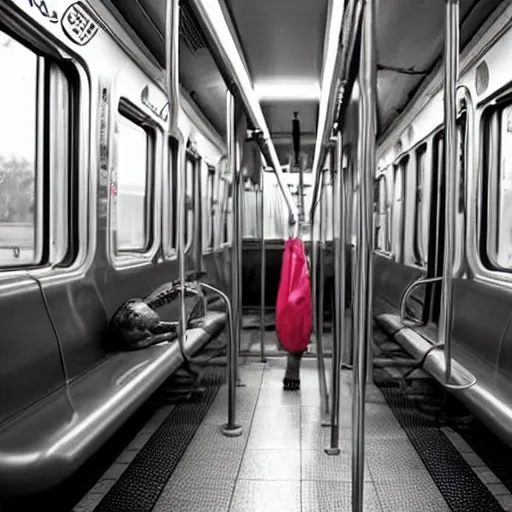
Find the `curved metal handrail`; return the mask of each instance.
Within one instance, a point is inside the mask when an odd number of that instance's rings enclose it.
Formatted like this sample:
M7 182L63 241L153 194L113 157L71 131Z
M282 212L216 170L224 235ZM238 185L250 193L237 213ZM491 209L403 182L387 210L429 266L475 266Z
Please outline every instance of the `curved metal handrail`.
M400 307L400 315L402 322L406 323L407 319L406 318L406 306L407 300L410 295L415 288L421 285L424 285L436 282L442 281L443 278L438 276L439 277L427 278L421 278L415 281L408 286L403 293L401 298ZM413 319L417 322L422 323L417 319Z
M228 374L228 422L223 428L223 434L229 437L239 436L242 432L242 427L236 424L236 391L237 369L237 353L236 351L232 310L231 303L228 296L220 290L208 284L200 282L199 286L204 289L212 292L218 295L223 301L226 307L228 327L228 348L227 352Z
M464 384L450 384L446 379L442 382L439 381L441 385L445 388L449 390L456 391L461 391L466 390L470 388L476 384L478 380L471 372L464 368L464 373L466 373L470 383ZM438 342L429 349L424 358L422 366L424 366L427 359L430 354L434 353L436 349L444 350L444 343Z
M317 279L317 287L316 291L317 295L316 306L316 324L317 358L317 365L321 405L321 422L324 427L330 425L330 418L329 393L327 387L324 347L323 344L324 285L324 267L325 235L326 224L324 216L324 210L325 202L323 197L323 193L325 189L325 178L326 172L322 171L321 189L322 193L319 199L319 210L318 241L316 245L316 259L315 266L318 267L319 272L316 276L317 267L313 269Z
M406 324L406 307L407 299L415 288L419 286L442 281L443 277L439 276L438 277L428 278L421 278L415 281L408 286L402 295L400 306L400 312L401 320ZM466 370L465 371L468 375L470 382L466 384L452 384L447 381L441 382L442 386L449 390L456 391L462 391L470 388L477 383L477 378L472 374ZM444 342L438 342L431 347L425 356L421 366L424 366L426 361L431 354L435 352L436 349L444 349ZM410 325L411 326L418 325L422 322Z

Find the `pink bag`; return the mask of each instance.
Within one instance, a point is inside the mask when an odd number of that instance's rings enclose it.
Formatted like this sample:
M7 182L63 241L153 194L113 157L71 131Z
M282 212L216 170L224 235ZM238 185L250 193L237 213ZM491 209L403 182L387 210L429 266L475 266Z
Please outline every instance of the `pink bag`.
M310 285L310 279L304 244L301 239L288 239L285 244L276 308L276 327L278 338L284 349L292 353L305 351L309 343L312 330L312 305Z

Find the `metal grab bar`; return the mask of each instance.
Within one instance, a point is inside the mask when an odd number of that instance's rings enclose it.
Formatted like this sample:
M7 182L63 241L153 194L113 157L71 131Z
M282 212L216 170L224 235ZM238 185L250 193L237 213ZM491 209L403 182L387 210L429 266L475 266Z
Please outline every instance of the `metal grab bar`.
M445 207L445 233L443 267L443 281L441 293L441 309L438 332L438 340L444 345L445 363L445 382L449 383L451 375L451 334L453 322L453 266L455 253L454 246L456 214L455 207L457 193L456 188L456 178L458 158L456 118L457 118L457 106L456 102L457 90L457 83L459 76L459 56L460 38L459 15L459 0L446 0L445 24L444 83L444 120L445 128L444 155L446 188Z
M340 38L334 67L332 72L333 76L325 109L325 116L319 115L317 132L319 141L315 147L315 151L313 163L313 174L315 178L309 217L313 218L317 205L317 199L320 189L319 185L321 168L324 162L326 151L326 144L330 138L333 126L339 120L345 87L354 55L362 17L362 0L349 0L343 8L341 13L342 17L340 31Z
M405 324L407 320L406 317L406 306L407 300L410 295L415 288L421 285L424 285L436 282L442 281L443 277L434 277L432 278L421 278L415 281L408 286L403 293L401 298L400 307L400 316L403 323ZM412 325L419 325L422 323L417 318L412 319L418 323Z
M242 426L236 424L236 383L237 375L236 340L234 334L233 317L231 303L228 296L220 290L212 286L205 283L199 283L202 288L210 291L218 295L223 301L226 307L228 326L227 360L228 364L228 421L222 428L223 434L228 437L236 437L241 435L243 430Z
M180 288L180 307L178 339L181 353L185 361L190 364L192 360L186 353L185 349L186 323L185 296L185 284L186 280L185 267L185 219L186 213L185 209L186 185L184 176L186 161L186 154L184 138L179 128L178 123L180 104L179 73L179 29L180 9L179 0L166 0L166 9L165 39L166 47L166 68L167 96L169 107L169 135L175 139L177 146L172 155L175 160L175 165L178 170L176 186L178 190L177 221L178 232L177 237L177 258Z
M407 299L415 288L419 286L442 281L443 277L437 276L439 277L427 278L421 278L415 281L408 286L402 295L400 306L400 313L401 319L405 325L406 323L406 305ZM447 389L455 391L459 391L468 389L477 383L477 378L472 374L466 370L467 376L469 380L469 383L460 385L456 384L451 384L446 380L440 384ZM438 349L445 349L445 344L441 341L439 341L432 346L424 356L421 362L421 366L424 366L428 357ZM413 324L408 324L409 327L413 327L421 324L421 322Z
M470 381L466 384L452 384L446 381L440 382L442 386L449 390L456 391L462 391L470 388L476 384L478 380L472 373L465 369L463 370L465 371L460 373L465 373L467 378ZM427 360L431 354L435 353L436 350L445 348L443 342L437 342L436 344L432 345L428 351L424 355L421 362L421 366L425 366Z
M336 145L333 169L333 205L334 209L333 222L334 227L333 240L335 245L334 262L335 298L334 296L335 311L332 361L331 390L332 399L331 412L331 436L330 447L324 451L329 455L340 455L339 440L340 381L340 374L342 367L342 349L343 341L346 335L345 304L346 277L345 246L346 242L345 217L347 210L345 202L345 179L343 167L343 148L342 133L337 132Z
M210 43L209 47L230 90L235 92L244 105L252 125L262 133L257 140L266 163L273 168L275 175L291 216L291 223L294 227L294 236L298 236L298 209L283 176L282 167L260 104L253 87L251 78L243 61L240 50L241 46L229 16L219 0L191 0L189 3L194 12L201 27Z
M325 173L323 170L321 182L322 192L319 199L320 204L319 215L319 237L316 262L318 265L319 273L317 281L316 322L317 356L317 364L321 402L321 422L322 426L330 426L329 411L329 399L327 387L324 350L323 345L324 317L324 259L325 243L324 200L323 196L325 177Z
M261 231L260 250L261 264L260 287L260 362L266 362L265 345L265 309L266 267L265 231L264 230L265 223L264 200L264 173L262 169L261 174L261 183L260 187L261 197Z
M376 167L376 134L377 130L376 99L377 92L376 67L376 41L375 34L376 4L375 0L364 0L361 36L359 70L360 97L358 106L359 134L357 145L359 172L359 198L358 205L359 215L357 259L356 268L358 277L357 288L354 292L357 324L355 328L356 353L353 376L352 431L353 436L352 451L352 511L363 511L365 443L365 405L366 389L371 351L369 342L372 335L372 309L373 223L373 180Z
M228 90L226 93L226 129L228 165L229 171L232 177L232 247L231 272L231 299L234 313L233 318L235 345L236 375L237 385L241 385L238 378L238 363L242 325L242 289L241 285L242 265L242 228L241 209L243 205L243 181L237 160L236 122L235 118L236 100L234 95Z

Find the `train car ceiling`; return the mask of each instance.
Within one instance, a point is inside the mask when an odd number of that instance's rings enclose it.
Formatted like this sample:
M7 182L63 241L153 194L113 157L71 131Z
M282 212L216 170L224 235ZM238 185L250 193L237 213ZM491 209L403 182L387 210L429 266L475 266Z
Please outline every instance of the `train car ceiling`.
M444 38L445 1L440 0L387 0L378 2L376 35L377 41L377 76L379 133L383 134L404 109L426 78L432 73L443 58ZM461 50L493 11L504 0L460 0Z
M291 141L291 123L293 112L298 111L304 137L303 150L307 167L311 167L317 122L324 37L327 14L328 0L261 0L257 2L250 0L225 0L225 4L241 46L256 91L271 91L270 97L264 92L260 100L265 117L271 133L278 141L275 145L281 162L286 165L290 156ZM182 84L222 136L225 136L225 83L190 8L185 0L181 4L180 79ZM165 63L164 37L165 33L165 2L158 0L141 0L137 2L128 2L124 0L105 0L106 5L111 2L163 67ZM296 98L279 98L280 90L290 91L290 87L296 85Z
M180 80L181 84L213 125L220 135L224 137L226 133L225 99L226 89L225 83L211 53L208 48L206 41L193 15L186 2L182 2L181 8L180 31ZM163 68L165 64L165 16L166 2L159 0L142 0L138 2L128 2L124 0L111 0L111 3L119 12L154 56ZM103 0L106 5L110 4L110 0Z
M262 0L255 2L248 0L225 0L226 9L231 18L256 91L262 91L260 100L280 161L284 164L288 163L291 155L291 120L295 111L299 111L306 168L311 168L318 115L319 91L327 16L328 0ZM389 0L377 3L377 43L378 133L383 135L405 108L425 80L437 67L442 60L445 2L441 0ZM181 12L180 80L191 96L222 136L226 134L225 113L225 83L191 10L184 0ZM127 2L123 0L110 0L163 67L165 63L164 35L165 31L165 2L157 0L141 0L137 2ZM492 12L503 0L460 0L461 50ZM297 96L283 99L280 95L280 88L296 86ZM398 29L401 37L396 37Z
M294 111L298 111L301 125L302 141L302 148L305 158L304 166L309 169L312 164L317 124L320 87L328 4L328 0L261 0L257 2L250 0L225 0L237 31L243 51L247 59L256 92L260 94L260 101L281 162L288 163L292 146L291 133L291 123ZM283 89L296 97L284 100L279 98Z

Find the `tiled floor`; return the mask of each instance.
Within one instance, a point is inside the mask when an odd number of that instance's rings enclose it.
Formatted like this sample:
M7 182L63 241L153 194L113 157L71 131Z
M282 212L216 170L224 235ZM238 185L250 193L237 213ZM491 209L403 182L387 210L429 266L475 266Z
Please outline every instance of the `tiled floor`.
M328 456L323 452L329 443L329 429L320 425L320 400L315 359L303 359L300 392L283 392L282 387L285 359L268 359L266 365L253 360L240 367L240 375L245 387L237 388L237 406L238 422L245 428L241 437L228 439L221 434L220 427L226 420L227 402L227 388L222 388L156 504L155 511L190 512L338 512L351 509L351 372L342 372L340 428L340 456ZM450 510L378 389L372 384L368 385L366 413L366 453L364 503L365 512L442 512ZM114 481L111 477L103 479L94 490L92 502L98 502ZM90 495L75 510L81 512L92 511ZM119 472L130 459L130 455L123 454L117 464ZM159 423L155 419L151 427ZM139 448L138 443L131 451Z

